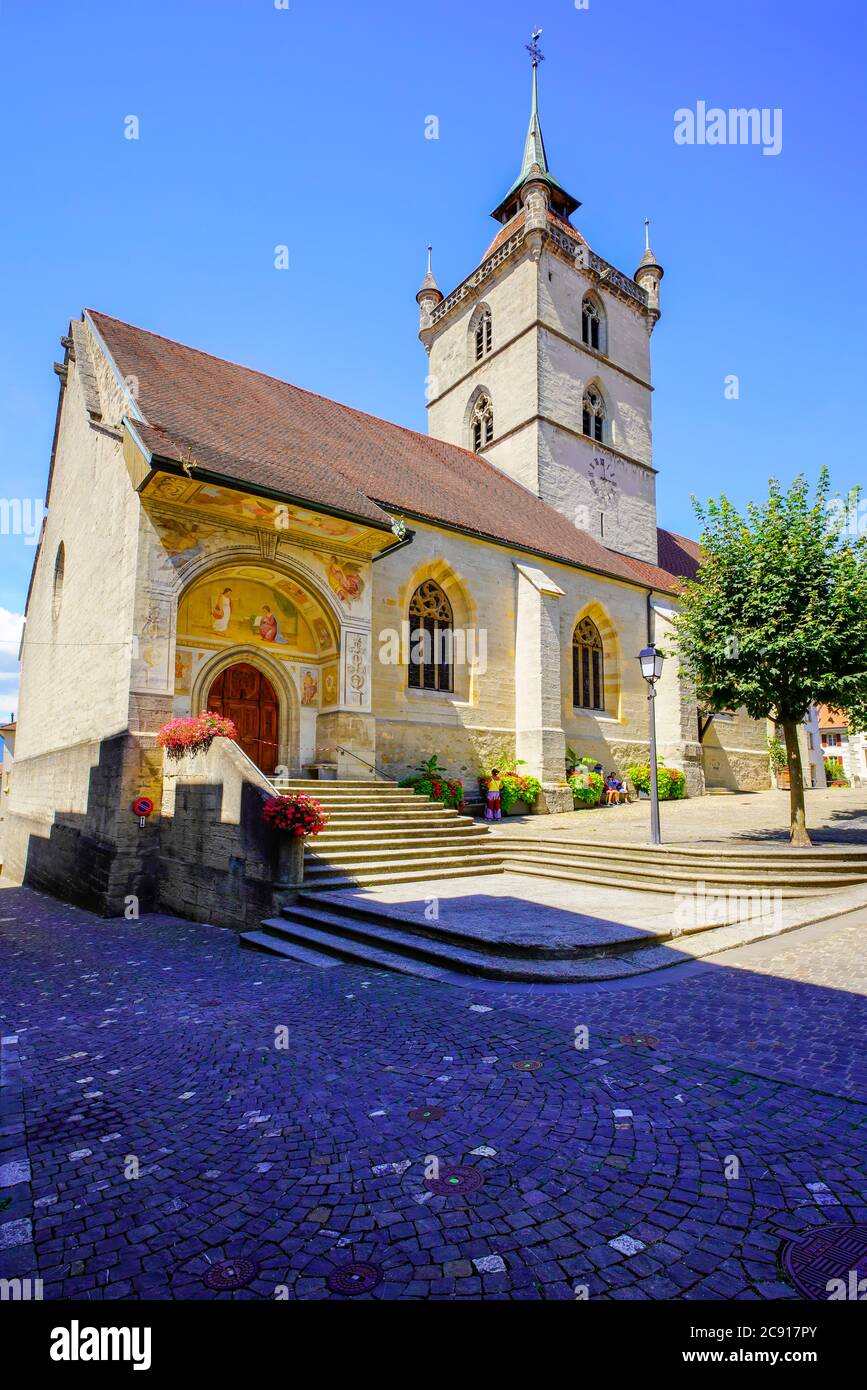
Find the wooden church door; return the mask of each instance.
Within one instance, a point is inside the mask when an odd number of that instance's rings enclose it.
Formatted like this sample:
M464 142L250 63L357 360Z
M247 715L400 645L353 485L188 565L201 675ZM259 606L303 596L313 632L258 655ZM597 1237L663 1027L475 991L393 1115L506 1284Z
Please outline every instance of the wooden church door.
M238 743L255 764L267 775L272 774L277 764L279 727L279 706L274 688L264 674L248 663L238 663L223 671L211 685L207 701L207 708L232 720L238 732Z

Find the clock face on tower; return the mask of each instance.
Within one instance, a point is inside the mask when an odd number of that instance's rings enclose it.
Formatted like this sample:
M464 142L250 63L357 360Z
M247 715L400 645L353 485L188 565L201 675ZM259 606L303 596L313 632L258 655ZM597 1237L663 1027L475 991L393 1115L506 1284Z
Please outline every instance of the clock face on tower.
M595 496L603 506L609 506L616 500L618 487L614 465L608 460L598 454L592 460L589 469L589 479Z

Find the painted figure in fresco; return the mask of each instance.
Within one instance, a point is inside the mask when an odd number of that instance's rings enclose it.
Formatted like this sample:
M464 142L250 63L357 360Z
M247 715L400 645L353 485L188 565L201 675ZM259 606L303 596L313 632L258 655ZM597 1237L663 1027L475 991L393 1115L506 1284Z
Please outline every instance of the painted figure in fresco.
M318 682L309 669L304 674L302 686L302 705L311 705L315 703L316 698L318 691Z
M226 587L217 598L212 598L211 608L212 628L214 632L222 635L227 632L232 613L231 588Z
M262 640L271 643L285 643L285 639L281 631L278 619L269 605L263 605L262 612L258 617L254 618L253 623Z
M159 535L173 565L177 566L192 559L201 557L205 550L205 541L215 533L214 528L203 526L199 523L173 518L161 518L156 524Z
M355 600L361 597L364 585L357 567L350 564L341 564L336 556L332 556L328 569L328 578L330 585L341 601L351 604Z

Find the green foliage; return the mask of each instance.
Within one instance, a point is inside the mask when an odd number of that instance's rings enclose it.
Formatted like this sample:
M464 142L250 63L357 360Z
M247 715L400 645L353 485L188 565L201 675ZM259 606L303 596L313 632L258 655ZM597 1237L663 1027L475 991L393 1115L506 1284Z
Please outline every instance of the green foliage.
M849 785L847 777L846 778L841 758L829 757L824 760L824 766L827 782L845 785Z
M414 772L400 780L399 786L412 788L416 794L426 796L433 800L443 802L446 807L453 808L461 806L464 800L464 791L462 782L458 779L450 779L445 768L439 763L438 755L434 754L419 764Z
M605 783L602 774L591 771L585 779L576 775L570 776L567 780L573 796L573 801L587 807L599 806L603 795ZM589 760L581 760L585 762Z
M786 753L784 745L775 737L768 737L766 740L771 767L776 773L786 767L787 761Z
M506 815L518 801L531 805L535 802L541 792L541 782L533 776L524 776L512 771L504 771L498 762L497 765L500 772L501 792L501 811ZM484 796L487 792L490 774L486 774L478 779Z
M702 525L702 565L696 580L685 583L681 610L673 620L684 676L692 681L700 700L714 710L744 707L753 719L772 717L788 722L802 720L812 702L847 711L857 725L867 720L867 536L845 533L845 512L839 500L829 497L829 470L822 468L812 502L806 477L799 475L786 492L775 478L770 480L767 501L749 504L743 516L726 497L693 506Z
M685 796L686 782L683 772L674 768L668 768L661 760L657 760L657 779L659 800L681 799ZM637 790L650 794L650 763L633 765L627 769L627 775Z

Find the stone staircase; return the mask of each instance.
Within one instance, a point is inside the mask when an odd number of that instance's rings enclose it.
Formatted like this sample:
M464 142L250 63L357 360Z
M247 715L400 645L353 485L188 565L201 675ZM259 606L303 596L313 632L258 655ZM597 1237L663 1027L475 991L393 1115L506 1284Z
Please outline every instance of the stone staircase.
M843 849L773 849L727 848L724 853L699 848L639 846L597 841L578 843L570 839L493 833L492 837L501 849L503 870L596 885L603 881L619 889L666 893L694 890L701 883L708 894L732 891L779 890L783 898L818 896L867 883L867 848L847 847Z
M867 905L867 848L749 848L655 847L526 834L486 826L391 783L305 780L278 783L279 790L304 790L323 802L330 816L328 827L305 851L305 884L297 900L241 938L244 946L323 968L349 962L441 981L472 977L542 983L561 983L622 978L697 958ZM533 925L527 934L515 933L496 908L494 927L479 925L473 902L496 894L475 879L503 874L514 899L525 901ZM542 883L558 880L577 885L567 907L575 922L562 929L562 908L550 914L526 878ZM770 894L785 907L775 926L740 918L745 896ZM450 879L453 898L441 898L439 919L427 920L428 880ZM694 924L680 928L676 908L685 894L698 903ZM637 927L629 922L655 915L655 925ZM722 919L709 900L727 899ZM383 890L379 898L358 891L369 887Z
M496 872L501 869L502 852L485 825L478 825L471 818L389 782L299 779L274 782L278 792L302 791L318 799L329 814L328 828L305 846L304 869L305 890L319 892L354 886L376 885Z

